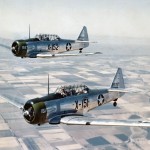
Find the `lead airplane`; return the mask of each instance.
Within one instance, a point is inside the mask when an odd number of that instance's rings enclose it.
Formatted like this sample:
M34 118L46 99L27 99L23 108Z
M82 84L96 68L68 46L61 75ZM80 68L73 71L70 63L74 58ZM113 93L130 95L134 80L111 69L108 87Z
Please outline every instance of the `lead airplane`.
M77 39L78 40L62 39L57 35L53 34L39 34L34 37L36 38L30 38L30 27L29 30L29 39L23 40L17 40L13 42L11 48L12 52L15 56L23 58L26 57L34 58L39 57L45 58L46 57L53 57L72 56L76 56L81 55L83 48L85 48L89 46L89 40L87 30L88 29L84 26L82 30ZM69 53L65 53L65 52L72 51L74 50L78 50L80 52L76 54ZM96 53L94 53L86 53L83 55L92 55Z
M86 112L110 102L113 101L113 105L116 106L118 98L119 98L124 95L124 93L128 91L125 88L124 81L121 68L118 68L117 72L112 83L111 87L106 89L91 89L84 85L63 86L59 88L53 93L49 93L49 77L48 80L48 95L43 97L40 97L29 100L23 105L21 103L17 103L10 101L9 102L18 107L22 109L24 118L28 123L40 125L45 123L54 124L61 124L59 123L78 125L98 125L113 126L111 125L118 126L133 126L150 127L150 122L148 121L140 121L118 120L109 120L99 119L91 117L85 116Z

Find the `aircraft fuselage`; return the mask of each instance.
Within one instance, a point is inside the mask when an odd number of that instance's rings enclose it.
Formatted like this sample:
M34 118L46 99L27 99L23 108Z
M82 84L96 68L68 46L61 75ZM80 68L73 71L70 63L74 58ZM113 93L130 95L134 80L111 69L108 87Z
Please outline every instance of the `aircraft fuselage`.
M47 122L48 122L51 124L58 124L61 117L67 116L73 114L79 115L83 115L83 113L102 105L103 105L111 101L115 101L116 100L121 96L119 92L112 93L107 90L108 89L96 90L91 90L89 89L87 93L84 93L76 95L72 95L63 97L60 93L53 93L47 96L39 98L34 99L27 101L24 107L24 112L29 111L31 111L28 109L32 109L32 114L31 112L30 118L28 115L24 115L25 120L29 123L34 124L41 124Z
M38 54L49 53L53 56L58 53L61 53L73 50L80 50L80 53L82 49L89 46L89 41L88 37L87 28L84 26L82 30L77 39L78 40L62 39L57 35L53 34L38 34L34 37L36 38L31 38L24 40L17 40L13 42L11 47L12 51L13 54L18 57L25 57L36 58Z
M61 40L47 41L41 41L34 39L36 40L31 41L25 40L21 40L15 41L12 45L12 52L15 56L20 57L25 57L36 58L37 54L45 53L49 53L54 54L61 53L74 50L81 50L89 45L87 44L89 43L79 43L74 40L60 39Z

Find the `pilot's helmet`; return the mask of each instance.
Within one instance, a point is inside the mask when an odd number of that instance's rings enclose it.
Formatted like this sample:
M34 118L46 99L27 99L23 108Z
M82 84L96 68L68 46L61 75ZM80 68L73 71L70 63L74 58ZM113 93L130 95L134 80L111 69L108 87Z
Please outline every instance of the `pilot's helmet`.
M87 87L85 87L84 90L85 91L88 93L89 92L89 88Z

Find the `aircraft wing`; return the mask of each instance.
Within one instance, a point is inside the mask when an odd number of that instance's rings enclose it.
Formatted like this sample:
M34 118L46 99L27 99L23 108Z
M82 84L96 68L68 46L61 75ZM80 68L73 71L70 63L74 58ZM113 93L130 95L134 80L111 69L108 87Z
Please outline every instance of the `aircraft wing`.
M15 99L12 97L9 98L4 96L0 96L0 100L1 99L15 106L15 107L19 107L17 108L22 109L24 105L24 103L18 102L21 100L19 98L15 97Z
M81 116L68 116L61 118L61 121L60 122L64 124L71 125L88 125L103 126L123 126L138 127L150 127L150 121L138 121L134 120L136 121L131 120L133 121L127 120L129 121L125 120L108 120L100 119L92 118Z
M6 49L10 49L10 47L6 45L2 44L0 44L0 46L6 48Z
M42 58L48 58L61 57L74 56L83 56L81 55L85 56L90 55L101 54L101 52L97 52L93 53L80 53L74 54L76 53L69 53L71 54L67 53L64 53L52 54L49 53L37 54L37 57Z

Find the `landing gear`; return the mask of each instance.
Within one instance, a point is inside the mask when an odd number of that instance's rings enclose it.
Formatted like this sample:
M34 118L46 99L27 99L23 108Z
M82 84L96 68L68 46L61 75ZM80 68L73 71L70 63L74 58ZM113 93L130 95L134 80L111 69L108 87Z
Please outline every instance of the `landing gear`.
M117 106L117 102L115 101L113 104L114 108L115 107Z
M117 99L115 99L113 105L115 108L117 105Z
M83 48L79 49L79 53L82 53L82 49Z

